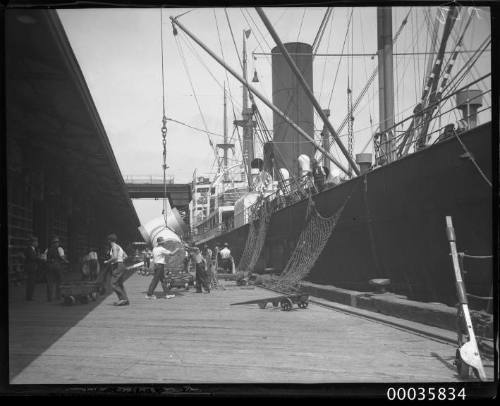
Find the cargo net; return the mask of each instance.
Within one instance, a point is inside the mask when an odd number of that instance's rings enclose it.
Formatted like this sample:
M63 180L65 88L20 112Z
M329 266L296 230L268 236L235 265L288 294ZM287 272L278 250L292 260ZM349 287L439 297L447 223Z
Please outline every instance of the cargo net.
M287 264L277 280L271 281L266 285L271 289L286 293L298 292L300 289L300 282L309 274L317 259L323 250L333 231L348 200L339 208L335 214L330 217L324 218L317 210L313 201L310 197L306 217L306 225L302 231L296 246Z
M266 235L272 212L269 202L265 201L252 216L255 219L251 221L249 232L243 253L238 265L238 271L248 271L253 272L255 266L260 256L265 240Z

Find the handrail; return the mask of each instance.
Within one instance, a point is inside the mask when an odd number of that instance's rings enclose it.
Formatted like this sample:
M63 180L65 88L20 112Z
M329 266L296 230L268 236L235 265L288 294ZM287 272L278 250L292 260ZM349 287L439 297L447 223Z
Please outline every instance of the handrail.
M161 176L145 175L126 175L123 177L125 183L140 184L163 184L163 177ZM174 182L174 176L171 176L166 178L166 183L169 184L173 184Z

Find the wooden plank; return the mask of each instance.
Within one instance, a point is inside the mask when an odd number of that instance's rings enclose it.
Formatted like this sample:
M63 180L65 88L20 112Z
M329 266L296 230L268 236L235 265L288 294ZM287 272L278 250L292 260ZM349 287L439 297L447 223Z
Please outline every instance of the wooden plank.
M22 289L12 294L9 307L11 383L125 383L226 382L352 382L453 381L457 378L452 364L456 348L384 325L356 318L312 304L308 309L296 309L286 312L271 307L260 309L254 305L230 306L233 302L270 297L270 292L257 288L252 290L239 288L233 283L226 283L226 290L215 290L208 294L173 289L176 298L148 300L144 297L151 278L134 274L124 283L132 305L121 307L113 306L114 294L98 302L85 305L64 306L44 301L45 287L38 284L35 302L22 302Z

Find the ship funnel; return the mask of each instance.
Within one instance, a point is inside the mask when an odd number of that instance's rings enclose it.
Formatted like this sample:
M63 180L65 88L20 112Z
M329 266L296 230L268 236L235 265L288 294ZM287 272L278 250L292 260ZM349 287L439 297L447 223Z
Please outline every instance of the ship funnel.
M272 51L272 101L274 105L287 114L289 118L307 133L310 137L314 139L314 109L311 101L304 90L299 84L296 76L277 46ZM305 142L300 134L275 112L273 116L273 139L275 143L275 163L277 167L288 169L292 177L296 177L300 174L296 164L297 155L305 154L312 158L315 152L314 147L311 143ZM292 42L283 44L311 90L313 87L313 47L307 43Z
M356 162L359 166L360 169L360 173L363 174L369 171L372 165L372 154L370 153L362 153L360 154L356 154Z
M466 122L469 129L477 126L477 113L478 109L482 106L482 98L481 91L477 89L467 89L457 93L456 100L457 108L461 110L463 119Z

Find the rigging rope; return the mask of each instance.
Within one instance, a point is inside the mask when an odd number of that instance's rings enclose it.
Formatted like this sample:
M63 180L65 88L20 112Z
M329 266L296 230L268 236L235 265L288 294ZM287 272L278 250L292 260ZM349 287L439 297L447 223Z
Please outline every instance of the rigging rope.
M189 128L208 134L220 137L224 137L223 136L222 134L215 133L199 128L192 126L188 124L172 118L166 117L167 122L168 121L171 121Z
M318 101L320 101L322 96L324 80L325 76L325 72L328 58L324 58L323 68L322 72L321 81L320 92L318 97ZM330 25L329 29L327 46L326 49L326 53L329 53L331 40L331 34L333 26L333 14L332 12L332 17L330 21Z
M316 54L324 34L327 25L330 18L333 13L333 9L332 7L328 7L326 11L315 38L312 45L313 53L313 55Z
M455 130L453 133L459 142L461 146L466 153L468 157L471 161L479 173L485 181L490 187L491 189L492 185L492 184L480 167L479 165L474 158L459 136Z
M248 171L247 164L244 160L244 149L242 140L238 125L235 125L235 127L242 156L243 168L244 168L245 176L248 182L250 181ZM229 16L226 8L224 8L224 12L226 17L233 41L238 59L240 63L241 68L243 69L243 65L237 48L232 29L229 19ZM236 122L237 118L234 105L233 98L231 90L229 86L229 77L227 71L228 70L224 70L226 78L228 85L229 94L232 107L234 122ZM219 42L221 50L222 59L225 61L224 53L216 14L214 9L214 14L216 25ZM232 140L235 131L233 129L233 133L231 139Z
M342 59L344 53L344 49L348 35L351 22L353 14L353 8L351 8L351 11L350 16L348 21L348 25L346 31L346 33L343 44L341 54L337 68L332 88L330 95L328 104L328 108L330 108L332 98L339 70Z
M376 67L370 76L366 84L358 96L353 104L353 109L352 107L353 112L354 112L362 99L368 91L378 73L378 67ZM393 39L393 44L395 44L401 33L404 27L406 26L409 15L413 8L411 6L407 13ZM348 113L337 130L338 135L343 129L349 121L350 117ZM336 143L332 140L330 144L330 147ZM330 96L330 101L331 99L332 93ZM333 88L332 91L333 94Z
M217 153L215 147L209 134L208 127L200 105L190 73L182 48L176 36L176 43L179 54L189 81L198 110L202 119L203 124L205 128L205 132L207 133L209 144L214 151L214 153L217 157Z

